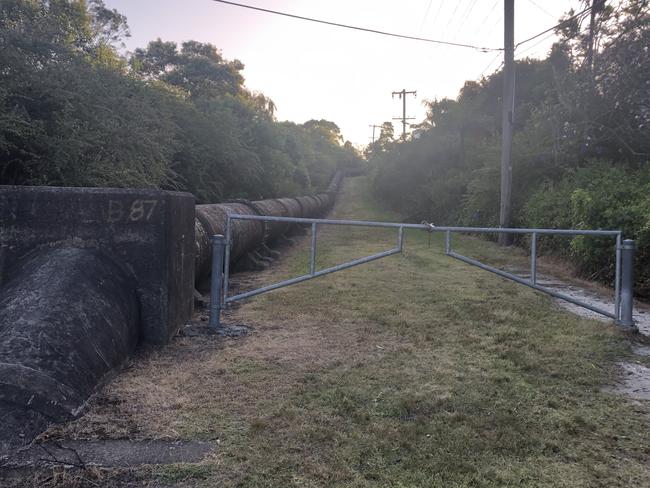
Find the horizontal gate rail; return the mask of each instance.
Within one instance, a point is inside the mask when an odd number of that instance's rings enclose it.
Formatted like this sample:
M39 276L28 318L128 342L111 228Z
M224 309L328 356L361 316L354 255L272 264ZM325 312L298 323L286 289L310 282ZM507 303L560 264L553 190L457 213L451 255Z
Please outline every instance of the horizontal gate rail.
M531 234L530 273L530 279L526 279L498 268L488 265L477 260L452 251L451 246L451 232L499 233L507 229L501 229L479 228L471 230L467 228L460 230L456 229L445 230L445 254L461 261L540 291L556 298L564 300L615 320L618 325L633 327L632 310L632 302L627 303L624 314L621 305L621 299L622 265L623 256L622 252L625 247L622 242L622 232L609 230L532 229L508 229L509 233L518 234ZM615 252L614 306L612 311L606 310L552 289L537 284L537 239L539 234L546 235L584 235L610 237L616 237ZM632 280L627 277L631 275L629 271L625 273L626 289L633 286ZM625 259L628 269L633 266L633 254Z
M317 219L289 217L229 214L230 219L243 220L259 220L271 222L285 222L307 224L315 223L329 225L338 225L391 228L417 229L435 232L484 233L530 234L534 232L538 234L614 236L621 234L620 230L597 230L575 229L553 229L521 228L469 227L447 226L437 226L426 223L419 224L382 222L357 220Z
M220 322L220 314L222 307L230 303L363 264L403 252L404 229L414 229L445 234L444 249L446 255L529 287L554 297L574 304L615 320L618 325L626 327L634 327L633 314L633 285L634 241L622 240L622 231L616 230L509 228L436 226L425 222L417 224L351 220L321 219L229 214L227 219L226 236L213 236L213 262L211 300L210 327L218 327ZM230 261L230 252L232 241L232 220L241 220L271 222L284 222L311 226L310 256L308 273L249 291L229 296ZM537 283L537 244L539 235L592 236L614 237L616 241L615 254L614 311L609 311ZM316 269L318 225L354 226L378 228L398 229L397 246L391 249L320 270ZM451 233L508 234L531 234L530 273L530 280L452 251Z
M228 296L229 286L229 245L226 246L226 257L224 265L223 298L221 303L225 304L305 281L328 274L403 252L404 233L403 229L408 226L417 224L399 224L363 221L336 220L248 215L230 214L228 218L226 229L226 242L230 244L231 226L231 220L251 220L269 222L285 222L311 225L311 239L309 269L309 273L304 275L279 282L232 296ZM317 225L342 225L389 228L398 228L397 244L395 248L320 270L316 271L317 238L318 232Z

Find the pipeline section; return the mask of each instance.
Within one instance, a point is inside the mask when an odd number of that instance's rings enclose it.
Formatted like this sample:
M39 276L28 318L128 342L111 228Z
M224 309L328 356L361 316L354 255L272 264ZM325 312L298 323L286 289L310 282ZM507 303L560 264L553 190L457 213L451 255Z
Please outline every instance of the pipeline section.
M210 275L212 250L211 236L219 234L225 235L228 214L249 215L259 215L279 217L306 218L318 218L326 214L332 207L343 177L343 171L337 170L325 192L307 196L250 201L240 200L236 202L196 205L195 235L196 241L195 274L197 282ZM231 239L230 260L231 264L236 263L249 253L254 252L266 246L274 246L298 226L283 222L266 222L247 220L232 220L231 225Z
M140 312L134 280L118 265L98 250L73 248L39 250L21 261L11 273L0 294L0 401L0 450L29 440L46 428L49 423L65 421L76 417L88 397L116 371L135 348L138 341Z

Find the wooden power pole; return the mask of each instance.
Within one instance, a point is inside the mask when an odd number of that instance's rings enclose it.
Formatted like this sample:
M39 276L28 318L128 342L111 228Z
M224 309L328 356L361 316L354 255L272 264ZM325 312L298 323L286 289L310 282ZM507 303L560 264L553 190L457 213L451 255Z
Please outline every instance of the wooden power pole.
M515 81L514 60L514 0L504 0L504 73L502 107L502 140L501 163L500 208L500 227L511 227L511 202L512 168L511 156L512 148L514 113ZM504 246L512 243L512 235L501 233L499 237L499 243Z
M372 143L374 143L376 138L375 137L375 130L376 128L380 128L383 126L379 125L375 125L373 124L368 126L372 128Z
M402 117L394 117L393 119L402 121L403 128L402 139L404 142L406 139L406 130L407 120L412 120L415 118L413 117L406 118L406 96L411 93L414 97L418 96L416 91L406 91L406 88L401 91L397 91L392 92L393 99L395 95L398 95L401 100L402 98L403 106L403 112Z

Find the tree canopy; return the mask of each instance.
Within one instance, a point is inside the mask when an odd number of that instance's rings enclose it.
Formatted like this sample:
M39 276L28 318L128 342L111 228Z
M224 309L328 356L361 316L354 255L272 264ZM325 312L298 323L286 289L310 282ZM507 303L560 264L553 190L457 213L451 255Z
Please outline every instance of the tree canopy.
M261 93L252 92L245 87L242 61L224 59L217 46L190 40L180 45L157 39L127 57L120 54L118 48L130 32L124 15L106 7L102 0L3 0L0 4L0 184L137 187L185 190L194 193L200 201L209 202L235 197L255 198L308 192L325 187L337 167L360 164L360 157L350 144L345 145L337 125L325 120L296 124L276 121L274 102Z
M621 0L617 2L588 1L596 8L561 27L558 40L544 60L521 59L516 62L515 136L513 146L513 195L514 225L522 227L621 228L629 238L637 238L642 272L639 277L639 291L650 296L650 59L650 15L647 0ZM498 225L499 199L502 70L479 80L466 82L455 99L429 100L427 118L420 126L426 130L419 138L403 143L374 143L367 152L374 173L375 190L380 197L411 219L425 219L439 224ZM542 240L541 249L569 256L586 275L611 280L613 268L611 249L601 242L577 238L572 240Z

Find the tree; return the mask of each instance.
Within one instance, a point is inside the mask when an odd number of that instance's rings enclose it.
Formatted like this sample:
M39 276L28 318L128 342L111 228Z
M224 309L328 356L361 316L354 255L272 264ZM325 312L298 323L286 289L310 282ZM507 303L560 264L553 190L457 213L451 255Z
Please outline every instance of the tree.
M0 7L0 184L38 184L42 185L144 187L192 191L202 203L231 198L259 198L304 193L325 188L338 165L355 164L357 156L343 145L340 130L332 121L314 121L306 126L276 122L274 102L264 94L250 92L244 85L242 62L226 60L214 45L189 40L181 45L157 39L127 60L115 48L129 32L124 16L107 8L101 0L3 0Z
M647 0L624 0L608 2L590 0L583 3L594 8L590 12L574 18L575 12L567 12L565 19L572 18L558 29L559 38L544 60L523 59L516 62L515 136L513 142L513 225L527 227L579 227L622 228L639 242L639 269L650 270L650 228L647 216L650 200L645 197L650 179L650 93L647 86L650 75L650 14ZM498 223L499 179L500 87L503 74L498 72L480 80L466 82L456 99L433 100L429 102L424 134L418 139L380 151L370 145L366 153L374 169L374 188L379 196L410 219L424 218L440 223L493 226ZM585 273L606 280L611 279L611 249L585 239L544 240L540 248L567 256ZM650 271L640 271L637 284L650 296Z
M194 41L185 41L179 50L178 45L173 42L165 42L159 39L150 43L146 49L136 49L131 60L131 67L146 78L159 80L182 89L188 93L193 99L217 97L227 94L235 96L242 92L244 79L241 72L245 66L239 60L225 61L219 50L211 44Z
M321 134L331 143L340 145L344 142L338 125L333 122L322 119L318 120L313 119L304 123L303 127L312 132Z

